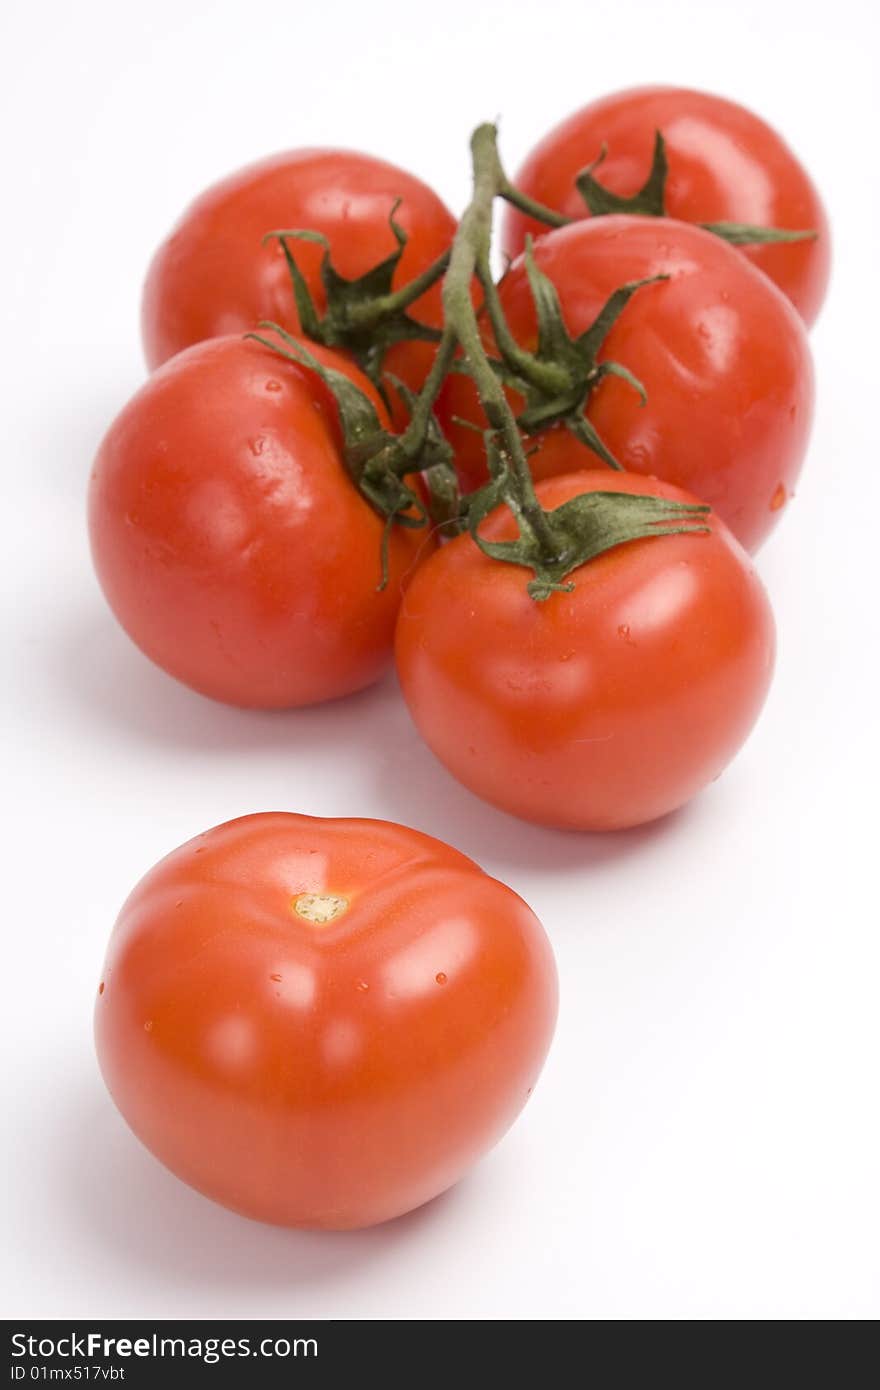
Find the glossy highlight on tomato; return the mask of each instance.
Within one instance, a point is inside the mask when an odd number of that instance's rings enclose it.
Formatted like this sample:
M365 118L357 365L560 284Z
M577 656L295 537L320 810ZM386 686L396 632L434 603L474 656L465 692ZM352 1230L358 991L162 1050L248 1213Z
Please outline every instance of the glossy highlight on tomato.
M644 406L630 383L607 376L590 395L586 415L624 470L671 481L712 506L746 548L755 550L778 521L793 494L809 439L814 395L812 360L804 326L784 296L730 246L692 225L671 220L615 215L579 222L543 236L534 247L535 263L556 285L568 331L574 336L588 329L612 292L626 283L663 275L669 279L642 287L633 296L606 338L600 357L622 363L641 382L648 396ZM454 423L458 419L486 425L472 381L452 374L445 385L438 411L456 448L456 463L466 489L478 485L487 475L481 434ZM528 438L531 470L536 479L595 467L595 455L560 425ZM537 336L534 303L521 256L500 285L500 299L513 335L523 346L534 348Z
M582 107L549 132L529 155L514 181L525 194L573 219L591 216L574 180L607 147L607 156L595 171L596 178L613 194L632 197L642 187L650 172L655 132L660 129L665 139L668 164L665 205L669 217L695 223L729 222L818 233L813 240L739 247L737 252L766 274L786 294L809 326L815 320L827 291L831 258L828 220L821 199L805 169L778 133L747 108L718 96L671 86L649 86L617 92ZM547 228L509 206L502 228L502 247L511 258L523 250L527 233L540 237Z
M636 540L607 551L570 574L574 587L538 603L527 594L528 570L486 557L467 534L438 550L419 572L409 589L398 620L396 655L401 687L415 723L433 752L466 787L494 805L526 820L562 828L601 831L622 829L653 820L681 806L720 774L743 742L760 711L770 682L774 655L774 625L767 597L748 557L716 515L707 516L708 532ZM581 493L604 491L694 501L685 492L656 480L602 470L548 479L535 489L546 511ZM480 527L487 540L511 540L517 531L510 509L501 506Z
M539 922L518 896L459 852L425 834L383 821L269 813L243 817L202 834L163 859L133 890L114 928L95 1005L97 1055L110 1093L133 1132L167 1167L200 1192L246 1216L287 1226L342 1228L372 1225L411 1210L449 1187L504 1133L524 1105L542 1067L555 1023L558 987L551 949Z
M345 468L337 407L316 374L284 360L266 346L234 336L200 343L172 359L149 379L116 419L99 449L90 485L89 520L94 563L108 602L132 640L163 669L203 694L236 705L266 708L294 707L348 694L378 679L390 661L396 615L406 577L431 544L426 531L394 526L388 541L388 584L380 591L383 520L359 492ZM356 381L387 425L385 408L371 384L344 356L310 344L313 355Z
M186 347L204 339L253 329L259 321L270 320L296 334L300 327L288 270L278 241L262 242L268 232L304 228L328 237L334 266L342 276L354 280L394 252L397 245L388 220L399 199L395 219L409 238L393 280L396 289L416 277L448 249L457 224L452 214L426 183L400 168L365 154L335 149L304 149L280 154L243 168L206 190L193 202L155 254L146 279L142 308L142 332L147 363L152 369ZM420 389L435 352L431 343L408 341L394 345L385 356L385 367L414 390ZM320 313L327 304L320 273L322 246L300 240L290 244ZM436 283L409 308L412 317L432 328L442 325L441 290Z

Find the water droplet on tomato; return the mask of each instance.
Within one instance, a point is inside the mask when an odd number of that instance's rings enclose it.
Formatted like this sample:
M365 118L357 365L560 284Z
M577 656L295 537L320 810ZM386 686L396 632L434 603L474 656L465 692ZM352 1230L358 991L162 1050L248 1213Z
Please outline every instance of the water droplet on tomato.
M435 975L435 980L438 985L446 985L448 977L446 973L441 971Z
M266 382L266 390L269 392L279 392L282 388L281 383L273 379L271 379Z
M262 454L266 442L264 436L258 436L248 441L250 450L254 456L258 456Z
M357 989L366 992L369 988L369 984L363 980L359 980L357 983Z
M772 496L770 504L770 511L778 511L785 503L787 499L787 493L784 486L781 482L777 486Z
M105 984L102 980L99 985L98 990L99 995L103 994L105 988Z
M147 1020L144 1024L144 1031L148 1032L152 1031L153 1027L153 1020Z
M272 973L269 978L274 982L281 982L282 978L281 974L277 973Z

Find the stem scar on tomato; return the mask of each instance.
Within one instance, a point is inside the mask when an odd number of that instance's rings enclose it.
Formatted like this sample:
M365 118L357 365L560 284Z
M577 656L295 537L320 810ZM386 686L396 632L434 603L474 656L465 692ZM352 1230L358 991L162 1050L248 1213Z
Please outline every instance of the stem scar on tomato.
M301 893L293 901L292 906L296 915L315 925L325 925L340 918L347 912L350 905L349 899L343 895L329 894Z

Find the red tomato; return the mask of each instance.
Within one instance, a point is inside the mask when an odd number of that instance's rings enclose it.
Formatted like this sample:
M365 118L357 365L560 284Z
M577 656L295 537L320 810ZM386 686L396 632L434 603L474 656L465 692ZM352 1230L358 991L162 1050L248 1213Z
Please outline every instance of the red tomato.
M423 834L388 822L269 813L237 819L193 839L160 862L129 896L113 932L95 1009L99 1063L111 1095L133 1131L165 1165L200 1192L249 1217L288 1226L352 1228L389 1220L431 1199L455 1182L511 1126L537 1079L552 1036L557 1004L556 972L549 944L537 918L517 895L451 847Z
M427 542L427 532L394 527L390 539L388 585L378 593L383 520L357 491L344 466L337 413L328 392L312 373L294 366L253 341L228 336L200 344L175 357L143 386L114 422L98 453L90 489L90 529L95 565L107 599L127 633L155 663L196 690L232 704L270 708L302 705L350 693L375 680L389 661L404 578ZM346 372L371 398L384 422L384 408L367 380L341 355L312 347L321 361Z
M684 534L637 540L608 551L570 575L575 587L538 604L526 594L527 569L487 558L466 534L437 551L417 574L400 611L396 644L398 672L414 722L435 754L465 786L502 809L540 824L584 830L614 830L647 822L678 807L720 774L746 737L764 701L773 665L774 627L765 591L745 554L715 514L709 514L710 534ZM594 471L550 479L536 488L543 506L550 511L581 492L608 491L693 501L678 488L631 475ZM480 531L490 540L511 539L517 532L508 508L492 513Z
M329 237L335 268L346 278L358 278L397 249L388 219L397 198L402 199L395 218L409 238L393 281L396 288L417 276L449 248L456 226L454 217L431 189L413 175L368 155L336 150L305 149L277 155L244 168L208 189L189 207L153 259L143 292L142 325L146 358L151 369L184 348L204 339L251 329L261 320L272 320L296 334L299 324L287 266L278 242L261 243L266 232L285 229L312 229ZM406 342L394 346L385 357L385 367L416 391L421 386L436 351L431 343ZM320 312L326 303L320 272L323 250L318 244L290 243ZM410 307L411 316L433 328L442 326L441 288L438 283Z
M698 223L731 222L794 230L816 230L816 240L740 247L740 252L770 277L794 304L808 325L816 318L826 292L830 270L830 239L827 218L818 194L803 166L776 132L748 109L717 96L680 88L654 86L621 91L587 105L554 128L530 154L514 182L525 194L573 218L588 218L589 212L575 185L575 177L598 157L604 143L608 154L594 175L610 192L629 197L639 191L650 173L655 133L659 129L665 138L668 162L665 208L671 218ZM503 246L511 257L522 252L527 231L540 236L547 228L509 207L502 232Z
M588 328L613 290L627 282L662 274L670 280L638 289L607 337L600 357L622 363L643 383L649 399L644 407L630 384L612 376L602 380L590 398L586 414L624 470L667 479L713 506L744 546L753 550L773 527L794 490L809 437L813 404L813 370L805 329L786 298L730 246L693 226L664 219L609 216L577 223L544 236L535 246L536 265L556 284L569 332L575 336ZM471 379L452 375L445 385L438 411L455 445L457 462L465 487L476 486L486 475L481 435L451 422L454 416L485 425ZM563 427L553 427L527 441L537 450L529 462L536 479L595 466L595 456ZM501 303L515 337L528 348L536 344L536 317L522 257L500 285Z

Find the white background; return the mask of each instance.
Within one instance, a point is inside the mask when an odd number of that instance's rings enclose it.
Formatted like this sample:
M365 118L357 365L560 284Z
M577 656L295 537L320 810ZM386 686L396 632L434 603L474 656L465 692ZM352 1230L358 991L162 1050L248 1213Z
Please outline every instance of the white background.
M3 146L2 540L4 815L2 898L6 1253L5 1315L645 1318L865 1318L880 1313L878 1177L878 520L878 354L877 12L872 0L609 3L450 0L430 8L401 0L235 3L63 3L6 5L0 41ZM359 698L311 711L264 716L216 706L174 684L134 651L106 611L90 569L82 515L89 463L106 424L144 376L137 327L140 280L152 249L190 196L226 171L274 149L311 143L359 146L419 171L457 209L467 197L466 136L477 121L501 114L503 151L512 172L536 138L571 109L605 90L653 79L702 86L746 101L785 132L825 192L837 240L832 297L813 336L819 380L818 419L798 499L758 560L780 624L778 676L760 726L730 771L685 812L643 831L604 838L549 833L503 817L458 788L417 740L391 681ZM123 896L159 856L200 830L238 814L269 808L396 818L452 841L518 889L546 921L563 980L559 1030L541 1086L512 1134L453 1192L390 1227L351 1235L302 1234L253 1225L206 1202L164 1171L131 1137L105 1095L92 1054L91 1008L105 941Z

